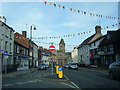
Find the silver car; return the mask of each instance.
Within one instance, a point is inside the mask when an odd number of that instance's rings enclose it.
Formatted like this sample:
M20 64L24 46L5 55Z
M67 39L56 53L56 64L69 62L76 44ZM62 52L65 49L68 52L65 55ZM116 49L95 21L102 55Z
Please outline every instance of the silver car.
M46 70L46 64L41 64L38 66L38 70Z
M76 63L73 63L69 65L69 69L78 69L78 67Z
M112 79L120 79L120 61L115 61L117 62L113 62L113 63L109 65L109 77Z

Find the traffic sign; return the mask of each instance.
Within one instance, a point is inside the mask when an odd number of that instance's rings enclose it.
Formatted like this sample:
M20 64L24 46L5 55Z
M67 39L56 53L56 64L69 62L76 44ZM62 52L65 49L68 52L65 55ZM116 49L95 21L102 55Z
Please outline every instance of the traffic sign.
M51 45L49 48L49 51L53 52L54 50L55 52L55 46Z
M5 51L4 54L6 56L8 56L8 51Z
M32 60L32 57L29 57L29 60Z
M62 71L62 67L59 67L58 70L61 71Z

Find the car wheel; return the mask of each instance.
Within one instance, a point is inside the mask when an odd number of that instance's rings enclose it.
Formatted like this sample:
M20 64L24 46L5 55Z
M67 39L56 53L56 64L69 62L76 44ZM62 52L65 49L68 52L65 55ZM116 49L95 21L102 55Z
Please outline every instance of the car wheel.
M115 79L115 78L112 72L109 72L109 75L110 79L116 80Z

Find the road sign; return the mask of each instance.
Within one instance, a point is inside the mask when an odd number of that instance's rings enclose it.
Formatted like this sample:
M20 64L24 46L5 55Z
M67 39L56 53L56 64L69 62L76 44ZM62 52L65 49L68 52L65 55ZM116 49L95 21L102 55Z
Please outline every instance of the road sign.
M62 67L59 67L58 70L61 71L62 71Z
M8 56L8 51L5 51L4 54L6 56Z
M51 45L49 48L49 51L53 52L54 50L55 52L55 46Z
M29 57L29 60L32 60L32 57Z

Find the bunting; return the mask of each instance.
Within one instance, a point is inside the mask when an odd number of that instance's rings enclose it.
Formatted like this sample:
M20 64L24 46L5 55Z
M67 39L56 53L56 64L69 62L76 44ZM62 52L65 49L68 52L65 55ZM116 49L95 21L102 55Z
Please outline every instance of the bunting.
M80 13L84 15L95 16L100 18L104 18L103 17L107 19L111 19L115 20L116 19L120 19L117 17L115 17L103 15L90 12L91 13L89 13L85 11L79 10L72 8L66 8L66 6L57 5L56 3L49 2L50 5L54 5L54 7L58 6L59 8L62 7L64 9L69 10L75 12L77 11L77 13ZM44 1L45 6L47 3L47 1Z
M75 34L70 34L61 36L57 36L45 37L41 37L35 38L37 37L32 37L32 39L54 39L61 38L65 37L63 38L69 37L73 37L74 36L86 34L91 33L91 31L85 31L87 32L82 32Z
M51 43L43 42L41 42L33 40L34 42L44 44L50 44L51 46ZM78 45L76 45L65 45L68 47L74 47ZM60 44L53 44L57 46Z
M52 37L54 36L48 37L41 37L35 38L37 37L32 37L32 39L56 39L61 38L65 37L63 38L71 37L79 35L79 36L82 35L91 33L91 31L87 31L83 32L80 32L76 34L71 34L60 36L56 36ZM106 27L102 27L102 31L104 29L108 29L110 27L108 26L104 26ZM118 24L112 24L114 25L110 25L113 27L118 26ZM120 26L120 23L119 24Z

